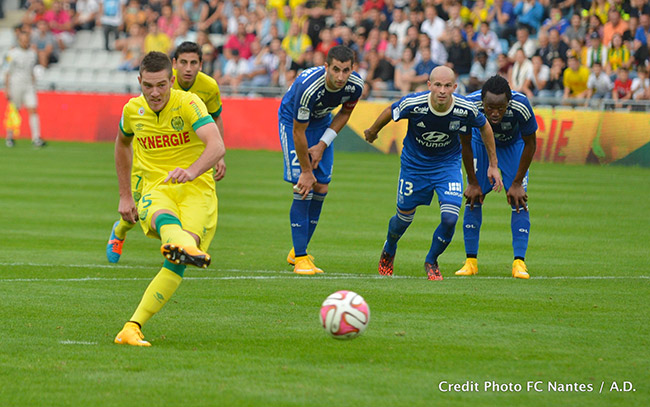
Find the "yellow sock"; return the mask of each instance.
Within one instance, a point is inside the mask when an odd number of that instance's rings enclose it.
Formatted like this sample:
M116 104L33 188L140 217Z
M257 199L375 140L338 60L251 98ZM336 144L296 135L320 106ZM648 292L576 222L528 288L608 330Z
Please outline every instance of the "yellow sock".
M135 225L122 219L120 219L119 223L115 229L115 234L119 239L123 240L126 236L127 232L131 230Z
M146 290L139 305L130 320L138 323L142 326L155 314L160 310L174 293L182 281L182 277L176 273L165 267L163 267L149 285Z
M163 244L168 243L172 243L179 246L184 246L197 247L196 241L194 239L191 235L182 229L180 225L174 224L166 224L161 227L159 233L161 237L161 241Z

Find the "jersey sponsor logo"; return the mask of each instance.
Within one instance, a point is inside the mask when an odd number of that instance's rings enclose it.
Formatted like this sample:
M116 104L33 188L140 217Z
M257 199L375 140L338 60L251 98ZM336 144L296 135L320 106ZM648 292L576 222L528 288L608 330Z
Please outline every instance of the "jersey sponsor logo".
M306 107L300 107L298 110L297 119L300 120L308 120L310 115L310 109Z
M468 113L467 110L460 108L454 108L452 114L461 117L467 117Z
M512 128L512 123L508 122L501 122L501 127L504 131L511 130Z
M421 145L428 148L439 148L447 146L451 143L451 139L449 135L441 132L434 131L422 134L421 137L416 137L416 141Z
M418 114L424 114L428 113L429 110L427 106L415 106L412 110L413 113Z
M171 125L174 130L179 131L183 130L184 126L184 122L181 116L176 116L171 119Z
M418 122L417 126L416 124L417 127L426 128L426 125L422 122Z
M318 119L324 117L329 114L329 113L335 109L335 107L327 107L327 108L314 111L313 113L313 117Z
M342 104L348 101L349 99L350 101L350 96L345 96L341 98L341 102L340 103Z
M142 137L138 137L137 139L141 147L145 149L156 149L169 147L173 147L188 143L190 142L189 132L185 132L181 133L168 135L159 135Z
M499 141L504 142L508 141L512 139L512 136L507 135L500 133L494 133L494 135L495 139Z
M456 131L460 129L460 121L450 121L449 126L449 130L452 131Z

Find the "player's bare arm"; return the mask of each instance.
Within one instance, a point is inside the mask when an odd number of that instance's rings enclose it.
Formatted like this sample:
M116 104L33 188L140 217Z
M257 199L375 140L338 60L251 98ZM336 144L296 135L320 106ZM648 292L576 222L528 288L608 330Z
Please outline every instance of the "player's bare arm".
M225 152L225 147L218 129L215 123L209 123L195 130L197 135L205 145L205 149L195 162L186 169L178 167L171 171L163 182L171 181L173 183L183 183L191 181L215 166L219 160L223 159Z
M490 124L487 121L480 129L481 137L486 149L489 161L489 165L487 174L492 184L492 189L496 192L500 192L503 187L503 183L499 168L498 167L498 161L496 151L494 135Z
M367 142L372 143L378 138L378 134L380 130L390 122L392 113L390 104L386 109L383 110L375 121L368 129L364 130L364 136Z
M225 177L226 173L226 164L224 158L221 158L217 163L215 167L214 178L215 181L219 181ZM221 115L214 119L222 139L224 139L224 134L223 121Z
M472 134L459 135L462 147L462 159L467 175L467 185L464 191L464 195L467 201L470 205L470 210L473 210L475 203L483 203L484 195L476 177L474 166L472 145L471 144Z
M306 137L306 132L309 122L302 123L294 120L293 125L293 137L296 154L298 160L301 168L301 173L297 183L294 188L295 191L303 196L303 199L305 199L317 181L312 171L312 166L309 157L308 143Z
M342 108L334 117L329 127L332 130L337 133L345 126L349 119L352 113L353 109ZM315 169L319 166L318 165L321 160L323 153L328 146L325 142L321 140L316 144L308 149L311 160L312 168Z
M132 161L133 157L132 142L132 137L127 137L119 129L115 144L115 162L119 188L119 200L118 211L124 220L131 223L136 223L138 219L137 209L132 195L131 180Z
M511 186L506 193L508 203L516 209L517 213L519 212L521 208L527 211L527 195L523 185L523 180L527 171L528 171L536 150L536 132L531 135L522 137L524 145L518 169Z

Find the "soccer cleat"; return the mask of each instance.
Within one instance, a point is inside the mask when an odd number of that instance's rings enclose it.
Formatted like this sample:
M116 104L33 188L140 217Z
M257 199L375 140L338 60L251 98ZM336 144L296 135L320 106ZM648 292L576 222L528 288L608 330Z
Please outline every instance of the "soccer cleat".
M110 263L118 263L122 253L123 248L123 244L125 239L119 239L115 234L115 229L118 225L120 221L116 221L113 226L109 239L106 250L107 258Z
M293 247L292 247L287 257L287 260L288 264L293 265L295 265L295 251ZM312 255L308 254L307 255L313 263L314 260L314 258Z
M150 347L151 345L149 342L144 340L144 336L141 331L140 327L136 323L132 322L127 322L122 329L115 338L114 343L124 345L138 346L145 347Z
M206 268L210 265L211 259L210 255L202 251L195 247L187 246L180 246L169 243L161 245L161 252L164 257L173 263L191 265L201 268Z
M430 280L434 280L438 281L443 280L443 278L439 270L439 267L437 262L433 263L433 264L426 262L425 263L425 270L427 274L427 279Z
M48 144L46 142L41 139L37 139L33 141L32 140L32 144L34 148L39 148L44 147Z
M393 276L393 262L396 255L390 255L383 249L381 255L379 262L378 271L380 275L389 276Z
M307 254L304 256L299 256L295 258L294 273L302 275L313 275L317 273L322 273L322 271L315 266Z
M474 275L478 273L478 269L477 260L476 258L467 258L462 268L455 272L455 275L462 276L469 276Z
M11 138L6 138L5 142L6 146L6 147L11 148L15 146L15 141Z
M513 261L512 274L513 278L529 279L530 277L526 266L523 260L517 259Z

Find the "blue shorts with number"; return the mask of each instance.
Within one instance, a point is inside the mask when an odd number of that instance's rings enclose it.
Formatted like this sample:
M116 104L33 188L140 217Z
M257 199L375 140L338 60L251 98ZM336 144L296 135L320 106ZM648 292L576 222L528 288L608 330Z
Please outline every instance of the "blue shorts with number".
M402 211L410 211L420 205L430 205L435 191L440 205L448 204L460 207L462 203L463 193L463 178L459 159L458 163L451 163L447 168L442 168L435 172L431 172L423 173L401 167L397 193L397 207Z
M295 149L293 137L293 125L279 121L279 132L281 145L283 153L284 169L284 180L291 183L296 184L301 173L301 169ZM318 183L323 184L327 184L331 181L331 177L333 168L333 144L332 144L324 150L321 160L317 168L313 170L314 175ZM312 129L306 129L306 135L308 147L311 147L319 142L320 139L327 127Z
M498 162L498 168L500 169L506 191L510 188L518 169L524 145L523 139L511 145L502 147L497 147L496 150ZM488 177L487 172L489 165L488 155L485 147L483 143L472 140L472 146L476 176L483 193L486 194L492 190L492 186ZM527 191L528 173L527 171L522 184Z

